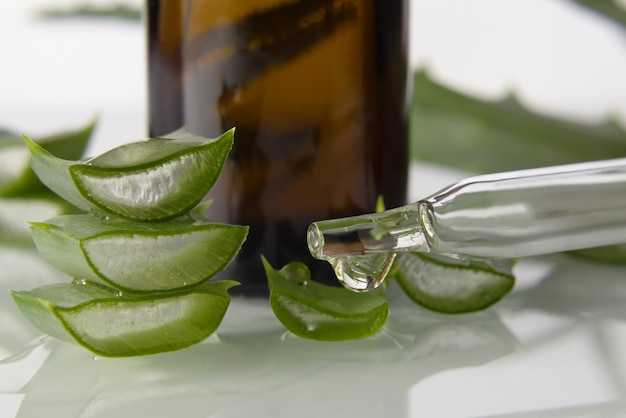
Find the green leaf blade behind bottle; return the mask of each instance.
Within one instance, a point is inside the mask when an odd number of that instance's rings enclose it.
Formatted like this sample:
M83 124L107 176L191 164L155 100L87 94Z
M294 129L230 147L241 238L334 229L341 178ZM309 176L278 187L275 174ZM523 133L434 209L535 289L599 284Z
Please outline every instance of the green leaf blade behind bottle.
M613 158L626 157L626 129L609 118L604 123L588 124L533 112L527 109L512 94L500 100L491 101L458 92L433 80L424 70L414 73L414 98L411 116L411 152L414 159L428 161L476 173L489 173Z
M14 133L0 129L0 196L7 197L29 197L50 194L48 190L37 177L31 168L31 156L21 137ZM41 147L64 158L80 158L83 154L95 127L95 120L84 127L77 130L69 131L45 137L40 138L36 141Z

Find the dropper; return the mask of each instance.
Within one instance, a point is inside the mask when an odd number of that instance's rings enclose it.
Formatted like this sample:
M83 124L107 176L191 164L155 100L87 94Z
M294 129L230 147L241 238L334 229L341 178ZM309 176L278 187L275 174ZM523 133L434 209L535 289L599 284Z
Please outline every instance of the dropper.
M331 262L340 281L351 290L366 291L377 287L384 279L397 252L418 252L445 255L458 258L485 259L515 258L616 244L626 243L626 158L565 165L469 177L415 203L378 213L315 222L310 225L307 238L310 252L314 257Z

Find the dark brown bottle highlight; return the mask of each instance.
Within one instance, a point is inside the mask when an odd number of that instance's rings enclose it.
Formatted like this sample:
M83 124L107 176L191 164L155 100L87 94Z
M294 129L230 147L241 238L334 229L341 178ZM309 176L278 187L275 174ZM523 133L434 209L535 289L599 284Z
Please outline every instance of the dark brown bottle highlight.
M219 1L197 0L148 0L149 76L149 119L151 136L164 135L184 125L195 134L214 137L235 126L235 145L219 181L209 196L214 199L207 216L218 221L251 226L249 237L237 259L222 275L242 282L240 290L248 294L266 293L268 289L260 258L264 256L277 268L291 261L303 261L311 267L314 280L336 284L336 278L327 263L315 261L309 254L306 243L306 230L311 221L374 212L377 196L383 196L387 208L405 204L408 168L406 20L408 0L241 0Z

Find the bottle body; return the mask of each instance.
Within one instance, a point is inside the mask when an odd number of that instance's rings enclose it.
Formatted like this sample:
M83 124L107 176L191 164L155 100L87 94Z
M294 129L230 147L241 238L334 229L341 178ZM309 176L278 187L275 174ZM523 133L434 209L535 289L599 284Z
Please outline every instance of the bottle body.
M383 196L389 208L405 204L408 167L406 25L407 0L237 0L223 1L199 0L148 0L150 136L164 135L184 125L195 134L213 137L235 126L235 144L221 177L209 196L214 200L206 215L218 221L251 226L249 236L237 259L224 274L243 283L242 290L247 293L266 292L266 281L260 258L262 254L277 268L291 261L303 261L310 266L315 280L335 284L334 274L325 263L313 260L307 248L306 231L312 221L374 212L377 196Z

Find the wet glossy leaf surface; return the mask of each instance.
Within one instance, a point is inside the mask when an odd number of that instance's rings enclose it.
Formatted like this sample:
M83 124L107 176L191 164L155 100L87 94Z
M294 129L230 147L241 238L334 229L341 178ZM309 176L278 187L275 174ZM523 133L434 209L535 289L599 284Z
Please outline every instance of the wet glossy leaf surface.
M188 291L146 298L135 298L123 295L110 288L86 282L77 282L46 285L33 290L12 292L13 297L20 310L29 321L43 332L62 340L76 343L101 356L108 357L138 356L182 349L205 339L217 329L223 318L230 301L228 289L237 283L230 280L213 283L207 283Z
M467 262L445 257L436 257L415 253L402 253L396 258L398 265L396 272L397 281L406 294L417 303L426 308L440 313L455 314L474 312L485 309L500 300L512 290L515 280L508 262L504 262L502 267L482 262Z
M189 211L199 203L217 180L233 143L233 129L216 139L209 139L178 131L172 134L170 138L155 138L123 145L85 162L61 160L25 137L33 157L33 170L50 189L79 208L88 211L98 211L137 220L163 220L173 218Z
M309 280L307 267L300 263L291 263L280 270L276 270L264 259L264 264L270 288L270 304L279 321L292 333L303 338L325 341L335 341L365 338L378 332L385 323L389 310L383 287L367 293L354 293L344 288L328 286Z
M196 285L208 279L223 269L234 259L247 235L248 227L187 219L181 219L164 222L139 222L117 218L105 219L87 215L64 215L44 222L32 224L33 237L40 253L51 265L73 277L98 281L126 292L141 293L172 290Z

